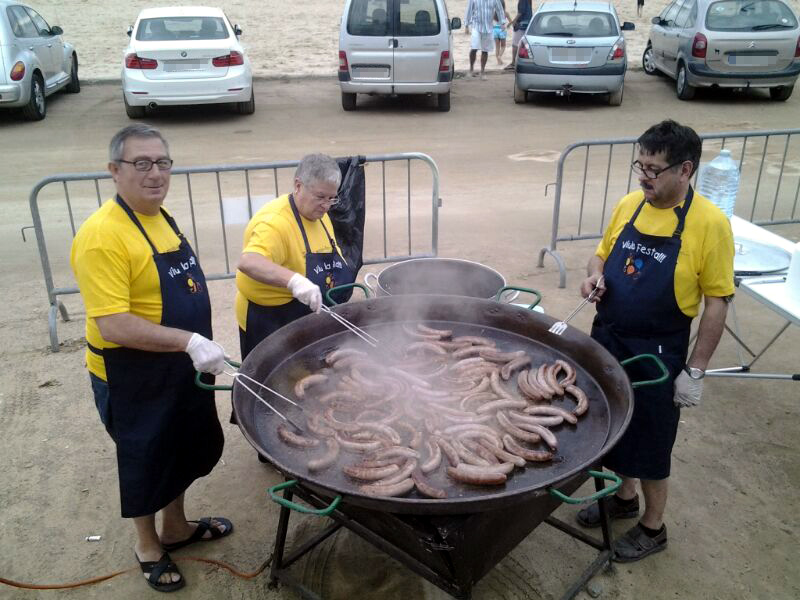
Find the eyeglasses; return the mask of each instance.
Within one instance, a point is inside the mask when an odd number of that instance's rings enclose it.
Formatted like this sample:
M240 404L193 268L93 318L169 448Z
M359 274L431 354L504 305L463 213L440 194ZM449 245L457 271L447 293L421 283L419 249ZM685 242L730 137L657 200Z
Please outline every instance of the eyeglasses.
M337 205L341 200L339 196L327 197L329 196L320 196L314 195L313 197L317 202L331 206Z
M174 161L168 158L165 158L154 161L147 159L140 159L133 161L131 161L120 159L115 162L130 164L138 171L145 172L149 172L152 168L154 164L157 166L160 171L166 171L171 169Z
M686 161L678 161L661 169L645 168L644 165L638 160L631 163L632 170L638 174L642 174L647 178L653 180L657 179L660 174L672 168L681 164Z

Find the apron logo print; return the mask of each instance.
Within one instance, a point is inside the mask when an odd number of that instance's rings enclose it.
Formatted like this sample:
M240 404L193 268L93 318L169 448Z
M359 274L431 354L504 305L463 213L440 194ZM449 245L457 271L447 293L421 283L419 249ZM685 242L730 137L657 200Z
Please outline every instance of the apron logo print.
M325 280L325 284L327 289L332 289L335 285L335 281L332 274L329 273L326 277Z
M644 266L644 261L641 259L634 259L632 254L626 259L623 273L626 275L636 279L640 276L642 267Z
M196 267L197 265L196 259L194 256L190 256L187 262L182 261L177 264L178 268L174 265L169 267L168 273L171 278L178 276L187 271L192 267Z
M667 254L658 251L656 248L648 247L640 243L635 243L628 240L622 241L622 248L626 250L630 250L643 255L653 257L657 262L662 263L667 258ZM633 252L629 255L632 256Z
M188 286L190 293L194 294L203 291L202 285L189 273L187 276L186 282Z

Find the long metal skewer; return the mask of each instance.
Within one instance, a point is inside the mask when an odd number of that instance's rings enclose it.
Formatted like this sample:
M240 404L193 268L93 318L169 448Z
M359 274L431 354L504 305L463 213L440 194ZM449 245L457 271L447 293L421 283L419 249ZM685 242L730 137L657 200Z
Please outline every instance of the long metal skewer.
M378 347L379 341L368 333L329 308L324 305L320 308L325 312L331 316L341 324L370 345L376 348Z
M302 407L293 401L265 385L242 373L236 372L225 371L225 373L235 379L240 385L254 396L259 401L265 405L277 415L285 421L293 426L297 431L303 431L305 430L290 418L279 411L241 380L246 379L286 401L303 411Z

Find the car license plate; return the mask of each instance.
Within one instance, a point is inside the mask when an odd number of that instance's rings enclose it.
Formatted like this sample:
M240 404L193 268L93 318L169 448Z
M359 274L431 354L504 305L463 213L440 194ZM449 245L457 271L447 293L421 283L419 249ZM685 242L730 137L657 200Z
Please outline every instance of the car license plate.
M369 67L365 66L366 67L353 67L353 78L372 79L389 79L389 68L384 66Z
M593 48L572 48L550 47L550 53L551 61L556 62L587 62L591 60L592 52Z
M775 65L775 56L759 55L738 55L732 54L728 56L728 64L733 66L756 67L765 67Z
M169 72L196 71L205 70L208 64L208 59L188 59L190 60L170 61L164 61L164 71Z

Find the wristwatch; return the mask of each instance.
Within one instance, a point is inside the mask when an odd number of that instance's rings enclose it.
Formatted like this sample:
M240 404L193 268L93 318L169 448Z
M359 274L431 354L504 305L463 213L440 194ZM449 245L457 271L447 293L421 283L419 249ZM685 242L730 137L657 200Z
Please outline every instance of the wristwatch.
M705 378L705 370L693 367L688 367L688 366L684 369L689 376L689 377L695 380L699 380Z

